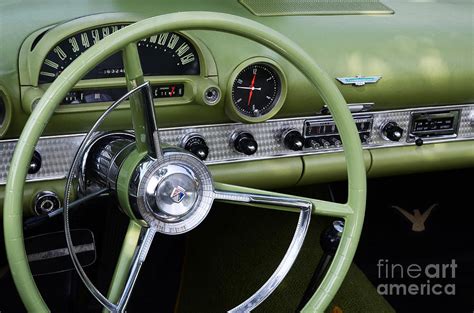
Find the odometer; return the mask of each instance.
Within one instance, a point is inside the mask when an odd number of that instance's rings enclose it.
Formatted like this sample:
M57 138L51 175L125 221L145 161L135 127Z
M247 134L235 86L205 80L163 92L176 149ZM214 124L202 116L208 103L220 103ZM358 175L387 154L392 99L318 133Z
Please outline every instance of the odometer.
M200 69L198 54L192 43L185 37L177 33L161 33L142 40L137 43L139 53L144 74L148 76L173 75L199 75ZM39 75L39 84L51 83L60 73L82 53L103 38L120 29L127 26L127 24L114 24L91 29L75 34L63 40L50 50L42 64ZM83 79L91 79L117 77L123 77L124 73L121 53L120 52L113 55L104 61L87 74Z
M234 80L232 87L232 100L237 112L246 116L253 118L263 116L271 112L279 101L281 93L281 80L276 69L272 65L265 63L255 63L247 66L238 73Z

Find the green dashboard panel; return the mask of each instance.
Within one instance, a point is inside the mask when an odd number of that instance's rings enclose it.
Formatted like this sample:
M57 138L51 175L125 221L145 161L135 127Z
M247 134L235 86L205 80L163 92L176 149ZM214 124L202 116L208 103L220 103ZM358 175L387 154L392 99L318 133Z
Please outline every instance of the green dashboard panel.
M395 15L373 16L369 15L349 16L309 16L258 17L253 15L236 1L191 1L169 2L141 1L139 6L125 1L89 3L78 1L67 4L67 9L53 2L26 1L13 4L8 2L2 5L1 16L1 40L9 44L1 46L0 75L0 85L8 94L10 101L8 105L15 122L5 129L4 138L13 138L18 136L28 115L28 102L32 100L26 92L30 87L36 87L34 78L42 59L34 58L35 54L24 50L32 38L43 30L61 23L58 33L65 36L75 31L115 20L129 22L146 17L178 11L208 10L235 14L256 20L271 27L292 39L315 58L333 78L360 75L382 75L379 83L358 87L347 85L338 85L348 103L361 103L372 102L377 110L417 106L472 102L474 98L472 91L472 17L469 13L470 3L466 1L439 3L428 2L416 3L401 1L385 1L395 11ZM212 83L218 84L225 100L229 78L237 66L247 59L258 56L270 58L279 64L287 77L288 91L286 101L277 117L308 115L320 109L323 103L308 81L282 58L267 49L241 38L226 34L204 31L194 31L187 34L199 44L205 70L197 81L191 82L197 92L200 82L207 77L214 77ZM158 109L159 119L163 126L170 126L224 122L230 119L225 113L224 100L212 107L202 105L190 96L190 101L171 107L164 106ZM69 133L85 130L98 114L72 111L67 113L58 112L47 129L46 134ZM125 114L117 114L108 128L124 128L129 125ZM87 111L102 110L103 106L90 106ZM90 17L99 12L121 12L112 14L100 14Z
M358 87L337 83L348 103L373 103L373 110L378 111L392 109L470 103L474 102L473 77L472 3L467 1L426 2L383 1L396 12L392 15L322 16L287 16L257 17L236 1L231 0L175 1L141 1L137 4L131 1L76 1L59 5L54 1L30 1L17 2L5 1L0 6L0 92L6 99L6 120L0 127L0 139L18 138L36 99L40 97L47 85L38 85L38 74L45 55L57 42L79 31L104 24L135 21L151 16L181 11L207 10L234 14L258 21L273 28L290 38L312 56L332 78L363 75L381 75L380 82ZM233 120L226 112L230 81L240 64L252 58L267 58L279 65L287 80L287 98L275 118L310 116L321 110L324 103L306 78L280 56L269 50L248 40L232 35L207 31L190 31L183 33L196 45L201 62L201 74L196 76L149 77L153 83L184 82L187 92L180 101L168 100L156 101L158 124L162 127L224 123ZM320 155L215 165L211 167L217 181L260 187L275 188L345 179L344 157L340 152ZM370 177L473 165L472 140L425 145L419 148L412 146L365 151L366 165ZM86 132L108 104L89 104L69 107L60 106L46 129L45 135ZM129 108L125 105L110 115L103 125L103 130L131 129ZM29 183L26 190L25 208L29 208L32 194L49 186L62 195L62 181ZM219 102L212 106L203 104L202 93L209 86L218 86L223 93ZM80 81L79 87L104 87L125 83L118 78L103 80ZM259 172L269 173L264 178Z

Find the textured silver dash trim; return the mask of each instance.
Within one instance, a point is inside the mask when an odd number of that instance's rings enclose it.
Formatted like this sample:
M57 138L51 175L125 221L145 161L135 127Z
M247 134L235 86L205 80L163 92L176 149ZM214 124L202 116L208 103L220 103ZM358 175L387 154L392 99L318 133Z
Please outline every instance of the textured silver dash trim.
M281 142L281 134L286 129L293 128L302 132L305 120L327 120L328 115L320 115L316 116L270 120L266 122L255 124L230 123L210 125L190 126L160 129L160 137L162 142L178 147L183 137L190 133L197 133L205 139L209 147L209 155L205 163L209 165L213 164L237 162L316 154L339 152L342 148L331 147L320 149L305 148L301 151L293 151L284 147ZM370 149L414 145L414 142L407 142L408 127L411 113L420 111L439 110L461 110L457 138L442 138L424 139L425 143L458 141L465 140L474 140L474 103L465 105L439 106L410 109L357 113L353 114L354 118L370 115L374 116L372 130L370 134L370 143L363 146L364 149ZM27 181L41 181L65 178L77 150L85 134L41 137L35 149L42 155L42 167L38 173L27 176ZM236 130L246 130L253 134L259 146L258 151L250 157L237 152L229 145L229 137ZM0 145L0 185L5 185L10 162L17 140L1 140ZM378 130L379 126L388 121L394 121L404 129L403 137L397 142L388 141L383 138Z
M35 174L27 175L27 181L39 181L65 178L77 150L84 137L83 133L79 135L74 135L55 136L41 137L36 146L36 150L41 154L42 160L42 165L40 170ZM5 184L7 177L11 159L17 142L17 140L4 140L0 142L0 185Z

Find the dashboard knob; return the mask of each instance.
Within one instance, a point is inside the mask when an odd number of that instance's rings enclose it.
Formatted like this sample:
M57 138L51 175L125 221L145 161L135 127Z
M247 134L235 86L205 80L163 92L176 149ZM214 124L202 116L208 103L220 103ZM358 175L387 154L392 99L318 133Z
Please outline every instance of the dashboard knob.
M237 151L246 155L251 155L257 152L258 148L258 145L252 134L246 131L240 131L235 133L231 136L231 138L232 144L236 151Z
M28 174L35 174L41 169L42 163L42 159L41 154L37 151L35 150L33 154L32 159L29 166L28 170Z
M424 142L422 138L416 138L415 142L416 146L421 146L425 143Z
M181 147L188 151L199 158L201 160L206 160L208 156L209 152L209 149L205 140L202 136L196 133L190 133L192 134L188 134L182 139L181 143Z
M306 141L306 146L309 147L314 148L312 149L317 149L321 148L321 146L319 142L314 138L310 138L310 139Z
M324 138L319 138L319 140L318 140L320 145L324 148L326 149L330 147L330 145L331 145L329 141Z
M396 122L391 121L386 123L382 126L381 131L382 137L383 137L391 141L399 141L402 137L403 133L403 129L401 127L400 128Z
M304 145L304 139L300 132L298 130L292 129L288 129L283 132L282 136L282 140L285 147L291 150L295 151L299 151L303 149Z
M41 215L49 213L60 208L60 202L59 198L55 192L49 191L42 191L37 194L36 195L34 200L33 205L34 210L37 215Z
M332 144L337 148L341 147L342 143L340 139L336 137L330 137L330 139L329 139Z

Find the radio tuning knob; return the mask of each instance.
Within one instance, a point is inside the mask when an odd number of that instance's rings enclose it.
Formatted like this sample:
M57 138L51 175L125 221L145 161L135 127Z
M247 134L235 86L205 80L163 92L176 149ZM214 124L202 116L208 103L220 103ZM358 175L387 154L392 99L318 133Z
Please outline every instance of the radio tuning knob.
M298 130L294 129L286 129L282 134L282 141L285 147L291 150L295 151L299 151L303 149L304 145L304 139L302 135Z
M258 145L256 141L251 133L246 131L237 131L239 132L234 132L232 136L231 137L231 143L236 151L242 153L246 155L251 155L257 152L258 148Z
M400 128L396 122L391 121L386 123L381 127L381 131L382 137L391 141L399 141L402 137L403 133L403 129L401 127Z
M181 141L181 147L188 151L197 157L201 160L206 160L208 156L209 152L209 149L204 138L200 135L196 133L190 133L185 136Z

